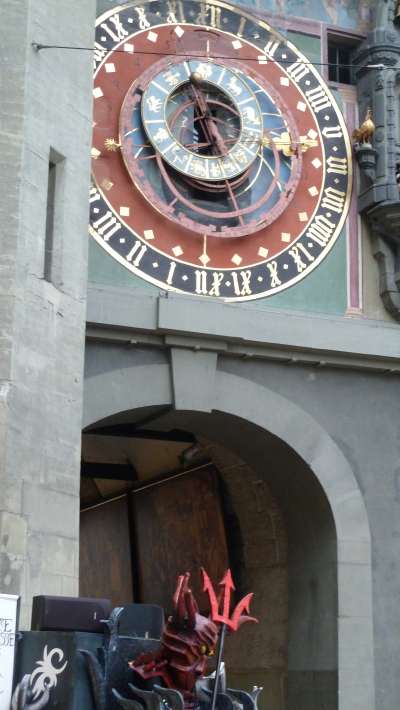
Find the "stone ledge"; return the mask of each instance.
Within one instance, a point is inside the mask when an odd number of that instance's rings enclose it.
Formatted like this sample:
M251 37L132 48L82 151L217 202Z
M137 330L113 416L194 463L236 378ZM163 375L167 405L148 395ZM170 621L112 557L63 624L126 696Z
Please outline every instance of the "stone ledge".
M398 326L384 322L344 317L335 317L270 310L256 310L243 305L221 303L198 298L173 295L155 297L134 293L127 294L126 290L103 288L90 288L88 295L88 313L87 336L88 340L160 347L183 347L195 350L211 350L236 357L256 358L284 362L290 365L305 364L321 367L335 367L377 371L392 374L400 373L399 342Z

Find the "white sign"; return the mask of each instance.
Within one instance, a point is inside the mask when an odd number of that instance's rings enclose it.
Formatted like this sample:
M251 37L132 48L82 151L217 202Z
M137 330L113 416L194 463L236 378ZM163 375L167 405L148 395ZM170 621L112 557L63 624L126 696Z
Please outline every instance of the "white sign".
M0 710L9 710L11 702L16 646L16 636L18 628L19 604L20 596L0 594Z

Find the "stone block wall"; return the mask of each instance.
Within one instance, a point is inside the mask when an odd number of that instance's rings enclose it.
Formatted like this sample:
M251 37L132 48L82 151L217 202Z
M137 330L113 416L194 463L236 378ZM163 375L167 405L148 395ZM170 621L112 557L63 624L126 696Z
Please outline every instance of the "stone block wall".
M0 591L22 595L22 627L29 626L30 602L33 594L71 594L77 592L80 445L83 352L86 291L88 201L81 196L88 193L91 126L91 52L58 48L36 50L32 43L78 47L91 47L96 5L92 0L83 0L73 7L65 0L6 0L2 4L0 31L1 62L0 145L2 160L0 171L0 216L2 227L2 246L0 257L0 555ZM59 160L53 231L52 278L46 278L45 259L50 161Z
M264 688L259 700L261 710L282 710L286 707L288 654L288 596L287 535L282 513L266 482L236 455L221 446L204 442L202 448L217 466L222 478L222 495L225 500L228 535L232 544L231 559L239 596L252 591L254 596L250 612L259 620L258 624L247 623L234 635L227 638L225 656L229 686L251 690L254 684Z

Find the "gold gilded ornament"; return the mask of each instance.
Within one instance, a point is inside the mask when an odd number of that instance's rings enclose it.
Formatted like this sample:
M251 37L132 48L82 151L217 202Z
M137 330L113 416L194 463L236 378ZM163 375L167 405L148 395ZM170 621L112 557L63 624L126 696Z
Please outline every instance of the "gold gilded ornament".
M365 119L359 128L354 130L352 136L353 140L357 143L370 143L370 140L373 135L375 131L375 125L373 121L372 112L368 107Z
M278 151L282 152L286 157L290 157L296 154L296 145L292 140L290 134L287 132L283 132L280 136L274 137L272 140L269 136L268 133L264 132L261 141L263 147L269 147L273 141ZM300 137L299 145L302 153L306 152L311 148L318 146L318 141L305 136Z
M317 147L318 145L318 141L314 139L312 139L306 136L301 136L300 139L300 145L302 153L303 153L307 152L310 148Z
M104 142L105 147L108 151L112 152L116 152L117 150L121 148L121 144L116 141L112 138L106 138Z

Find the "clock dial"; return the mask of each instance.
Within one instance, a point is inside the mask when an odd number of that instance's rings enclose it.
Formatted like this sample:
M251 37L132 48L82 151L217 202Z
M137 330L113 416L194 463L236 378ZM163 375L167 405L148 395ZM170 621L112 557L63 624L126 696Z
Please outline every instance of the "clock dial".
M318 265L333 246L344 222L350 197L351 169L350 146L343 119L330 93L316 71L294 46L263 22L222 2L152 0L126 5L102 16L97 22L94 97L93 186L91 190L91 234L108 253L133 272L163 288L194 294L239 300L270 295L296 283Z
M296 124L292 115L271 86L253 71L251 76L241 71L239 62L169 59L158 62L130 86L120 112L120 139L122 155L133 182L152 205L180 226L183 220L190 231L215 238L229 239L246 236L272 222L288 206L301 174L302 153ZM173 81L175 85L172 90L168 87Z
M243 173L252 163L259 152L262 136L262 117L259 103L247 84L233 68L213 61L188 60L174 63L169 62L167 70L156 68L155 74L151 77L140 100L142 125L152 145L164 161L181 173L194 179L201 178L208 181L229 180Z

